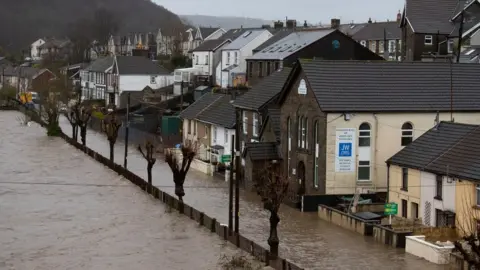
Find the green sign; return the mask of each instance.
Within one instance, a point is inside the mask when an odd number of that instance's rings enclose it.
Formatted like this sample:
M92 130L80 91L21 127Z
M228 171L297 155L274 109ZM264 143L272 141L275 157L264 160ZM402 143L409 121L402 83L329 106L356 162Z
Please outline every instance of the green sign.
M230 162L231 160L231 155L222 155L221 157L221 161L219 162L223 163Z
M398 204L396 203L387 203L385 204L384 213L386 215L397 215L398 211Z

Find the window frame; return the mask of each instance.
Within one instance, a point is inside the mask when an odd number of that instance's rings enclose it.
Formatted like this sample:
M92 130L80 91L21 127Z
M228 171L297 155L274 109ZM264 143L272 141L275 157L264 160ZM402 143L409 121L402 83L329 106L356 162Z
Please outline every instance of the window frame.
M442 200L443 196L443 176L441 175L436 175L435 193L435 197L433 197L437 200Z
M252 134L254 137L258 137L259 135L259 117L258 113L253 113L253 125Z
M264 76L263 73L263 62L261 61L258 62L259 71L258 73L259 75L257 76L262 77Z
M248 134L248 118L247 114L245 110L243 110L242 113L242 117L243 121L242 125L243 131L244 134Z
M408 122L403 123L401 127L401 147L406 146L412 143L413 142L414 134L414 127L412 123L407 121ZM409 127L408 128L405 126L409 125Z
M156 80L156 76L150 76L150 84L156 84L157 83Z
M406 191L408 191L408 168L402 168L402 177L401 190Z
M360 44L365 47L367 46L367 44L366 40L362 40L361 39Z
M197 55L195 55L195 65L199 65L199 56Z
M300 148L305 149L307 149L307 134L308 122L308 118L306 117L302 117L302 147Z
M385 52L384 47L385 49L385 45L384 41L380 41L378 42L379 50L378 48L379 52L379 53L383 53Z
M451 39L450 38L447 42L447 52L449 53L453 53L454 49L454 44L455 40Z
M358 142L358 146L361 147L371 147L371 125L369 124L370 123L364 122L360 124L359 128L359 132L358 137L359 137ZM368 145L363 145L362 141L368 142ZM368 129L364 129L365 126L368 126Z
M404 199L402 199L401 202L402 208L402 212L401 214L403 218L408 218L408 201Z
M297 116L297 148L301 148L301 128L302 118L301 116Z
M229 66L230 64L230 53L228 50L227 54L227 58L226 65Z
M209 57L208 52L205 56L205 65L207 65L208 67L209 63Z
M476 187L476 206L480 207L480 184L477 184Z
M358 161L357 176L357 180L358 182L362 182L371 181L371 162L368 160L360 160ZM361 178L361 171L363 168L366 172L365 168L368 168L368 177L366 178Z
M234 59L235 62L234 63L238 65L239 63L239 55L237 51L235 51L234 54L235 61Z
M213 126L212 135L214 145L215 144L217 143L217 138L218 140L217 135L217 127L215 126Z
M396 50L396 40L389 40L388 43L389 43L388 46L389 44L388 50L390 53L394 53Z
M314 124L314 143L315 147L314 152L314 177L313 182L314 188L318 189L319 187L319 176L318 178L319 170L319 136L318 127L319 129L318 119Z
M424 45L433 45L433 36L431 35L425 35L424 38Z

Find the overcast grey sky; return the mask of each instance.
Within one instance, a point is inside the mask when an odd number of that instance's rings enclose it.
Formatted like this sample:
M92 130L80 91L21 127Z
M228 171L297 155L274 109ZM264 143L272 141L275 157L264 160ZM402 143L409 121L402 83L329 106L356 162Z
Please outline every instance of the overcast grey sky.
M232 16L259 18L269 20L284 20L286 16L293 19L300 21L306 20L311 23L316 23L321 22L325 24L330 23L330 18L335 17L340 18L342 22L348 22L352 20L357 22L368 21L369 16L374 20L381 21L389 19L394 21L398 10L402 10L404 5L404 0L338 0L334 1L330 0L153 0L175 13L181 15L199 15Z

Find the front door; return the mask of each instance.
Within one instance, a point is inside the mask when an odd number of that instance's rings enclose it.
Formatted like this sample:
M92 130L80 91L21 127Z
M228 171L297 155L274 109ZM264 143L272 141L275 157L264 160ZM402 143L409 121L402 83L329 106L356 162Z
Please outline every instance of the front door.
M306 190L305 183L305 166L302 160L298 164L297 170L298 176L298 193L296 193L300 196L302 196L304 195Z

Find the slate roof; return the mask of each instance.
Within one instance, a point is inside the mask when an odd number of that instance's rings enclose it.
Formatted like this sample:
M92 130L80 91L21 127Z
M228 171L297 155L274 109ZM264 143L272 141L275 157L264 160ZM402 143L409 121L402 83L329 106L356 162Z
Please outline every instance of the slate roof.
M36 77L38 75L46 71L51 72L47 69L43 69L32 67L27 67L23 66L21 67L5 66L4 70L2 71L4 76L11 76L15 77L28 78L32 79Z
M425 33L427 34L431 33L450 34L455 26L450 21L450 20L456 10L458 1L452 0L406 0L406 9L405 16L412 26L415 33Z
M262 30L250 30L246 31L241 35L235 39L229 44L223 47L222 50L238 50L244 47L263 33L267 32L269 31L264 29Z
M221 36L221 39L228 39L233 40L237 38L247 31L260 30L257 28L238 28L236 29L231 29L229 30Z
M234 101L233 105L240 108L249 110L253 110L257 111L266 105L274 100L280 93L291 71L291 68L284 68L283 70L274 72L271 75L264 78L257 84L253 86L250 90L243 95L239 97Z
M252 161L265 160L281 160L282 158L280 153L276 142L256 142L254 143L246 143L243 155L244 159L248 155Z
M354 36L357 32L363 29L368 23L352 23L350 24L341 24L338 29L345 34L350 36Z
M199 46L192 50L192 52L205 51L215 51L223 45L223 44L232 42L228 39L216 39L212 40L206 40L199 45Z
M480 71L480 65L457 63L451 64L447 62L426 62L366 61L329 61L315 60L305 61L300 62L309 84L313 91L320 107L325 112L433 112L450 110L450 97L451 87L450 74L452 74L453 104L454 111L480 111L480 82L478 78Z
M460 63L476 63L476 64L480 63L480 48L470 47L462 51L460 55Z
M421 170L441 175L448 175L455 178L480 181L480 159L476 158L480 155L480 126L457 123L446 122L442 122L435 128L431 129L386 161L387 163L409 168Z
M113 66L113 57L109 56L105 57L99 58L94 61L88 66L84 69L87 71L96 72L104 72L108 69Z
M199 28L202 38L204 39L206 38L221 28L216 27L218 28L210 27L201 27Z
M197 115L196 120L203 122L230 129L234 129L236 121L235 109L230 101L231 101L231 95L213 94L221 97L219 99L215 99L210 106L206 107L204 110Z
M137 56L116 56L116 59L118 67L118 71L120 75L166 75L172 73L167 70L161 66L160 66L158 62L155 62L145 57Z
M294 31L290 29L286 29L282 28L281 30L276 31L274 35L266 41L256 48L254 49L253 50L254 53L258 52L270 46L289 35Z
M183 119L187 119L192 120L196 119L199 114L214 103L216 100L220 99L225 96L220 94L216 94L209 92L211 93L206 93L179 114L179 117Z
M338 30L329 29L324 30L312 31L300 31L294 32L261 51L257 52L253 56L247 57L247 60L282 60L298 51L315 42L332 33Z
M266 118L264 122L261 127L260 136L259 135L260 139L263 135L264 129L267 125L267 122L269 122L275 136L277 142L280 142L281 138L281 112L279 107L275 106L271 106L267 109Z
M352 38L356 40L384 40L384 29L385 31L385 35L387 40L394 39L401 39L401 29L396 21L390 22L376 22L367 24L354 34L353 34Z

